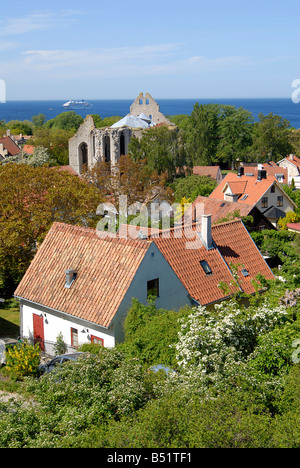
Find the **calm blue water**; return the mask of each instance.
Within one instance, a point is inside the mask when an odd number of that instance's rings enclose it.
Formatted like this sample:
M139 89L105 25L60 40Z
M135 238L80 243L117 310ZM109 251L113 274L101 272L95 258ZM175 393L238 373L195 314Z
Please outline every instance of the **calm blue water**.
M288 120L293 128L300 128L300 104L294 104L290 98L283 98L281 99L161 99L156 101L160 106L160 111L165 115L191 114L195 103L204 104L215 103L245 108L253 114L255 120L257 120L259 113L266 115L272 112ZM48 120L65 111L62 105L64 101L49 100L45 101L9 101L6 103L0 103L0 121L4 119L7 123L11 120L31 120L32 117L41 113L45 115ZM76 110L76 113L84 117L88 114L94 113L99 114L102 118L110 116L118 116L122 117L129 113L131 105L134 99L130 100L89 100L93 107L87 110Z

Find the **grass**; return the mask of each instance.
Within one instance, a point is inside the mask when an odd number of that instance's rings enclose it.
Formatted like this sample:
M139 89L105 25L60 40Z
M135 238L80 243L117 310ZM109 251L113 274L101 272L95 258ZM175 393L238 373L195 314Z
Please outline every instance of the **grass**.
M17 338L20 334L20 312L18 307L9 308L5 309L0 307L0 338L5 337Z

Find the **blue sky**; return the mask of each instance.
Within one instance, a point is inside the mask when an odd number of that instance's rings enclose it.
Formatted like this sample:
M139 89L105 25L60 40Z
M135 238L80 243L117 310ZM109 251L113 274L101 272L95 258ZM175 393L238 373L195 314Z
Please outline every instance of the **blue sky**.
M80 1L76 0L26 1L13 0L6 9L2 4L0 20L0 78L6 82L7 100L30 99L134 99L141 91L150 92L155 99L172 98L209 98L290 97L292 92L292 81L300 78L300 51L299 0L251 0L209 0L148 0Z

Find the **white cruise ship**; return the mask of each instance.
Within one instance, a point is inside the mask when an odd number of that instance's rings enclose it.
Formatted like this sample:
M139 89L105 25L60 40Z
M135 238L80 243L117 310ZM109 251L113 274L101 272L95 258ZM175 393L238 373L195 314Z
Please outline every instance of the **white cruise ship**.
M77 109L87 108L92 107L92 105L84 100L83 99L79 101L71 100L70 100L63 104L62 107L66 108Z

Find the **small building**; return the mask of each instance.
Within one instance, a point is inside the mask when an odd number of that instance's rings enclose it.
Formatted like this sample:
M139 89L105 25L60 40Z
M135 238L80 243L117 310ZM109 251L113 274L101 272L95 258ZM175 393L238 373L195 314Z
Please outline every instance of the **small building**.
M240 220L211 226L211 216L205 215L200 222L183 229L181 227L134 238L116 236L112 237L92 229L55 222L37 252L14 294L20 303L20 332L22 337L40 343L42 350L51 355L58 335L61 331L64 340L70 350L85 342L93 342L110 348L124 339L123 323L134 297L146 305L149 295L155 296L157 308L177 310L186 305L210 305L226 299L236 292L255 293L253 281L259 272L268 279L275 278ZM219 287L222 283L227 284L231 293ZM231 271L232 264L236 265L237 271Z
M9 135L3 136L5 137L0 138L0 160L2 160L8 157L13 156L21 156L22 152L21 148L19 147Z
M218 185L222 180L223 178L222 172L219 166L194 166L193 169L193 174L201 176L207 176L211 178L217 182Z
M227 201L233 201L242 204L246 204L256 206L272 224L276 227L280 217L285 217L286 213L295 209L296 205L286 193L278 182L275 176L267 175L267 171L263 168L259 168L256 175L246 173L243 167L240 167L237 174L232 172L228 173L221 182L210 195L209 198Z
M254 205L236 202L231 200L229 201L224 201L224 199L216 199L202 196L198 196L188 209L186 211L181 221L186 223L199 222L203 214L211 214L211 218L212 224L216 224L229 217L236 214L236 218L241 218L251 216L254 221L247 223L247 229L250 231L261 231L265 229L271 230L276 229L269 219Z
M277 165L281 168L286 168L286 169L288 173L288 183L291 184L293 179L294 180L295 186L296 189L300 189L300 158L292 154L290 154L290 155L283 159L279 161L278 161Z

